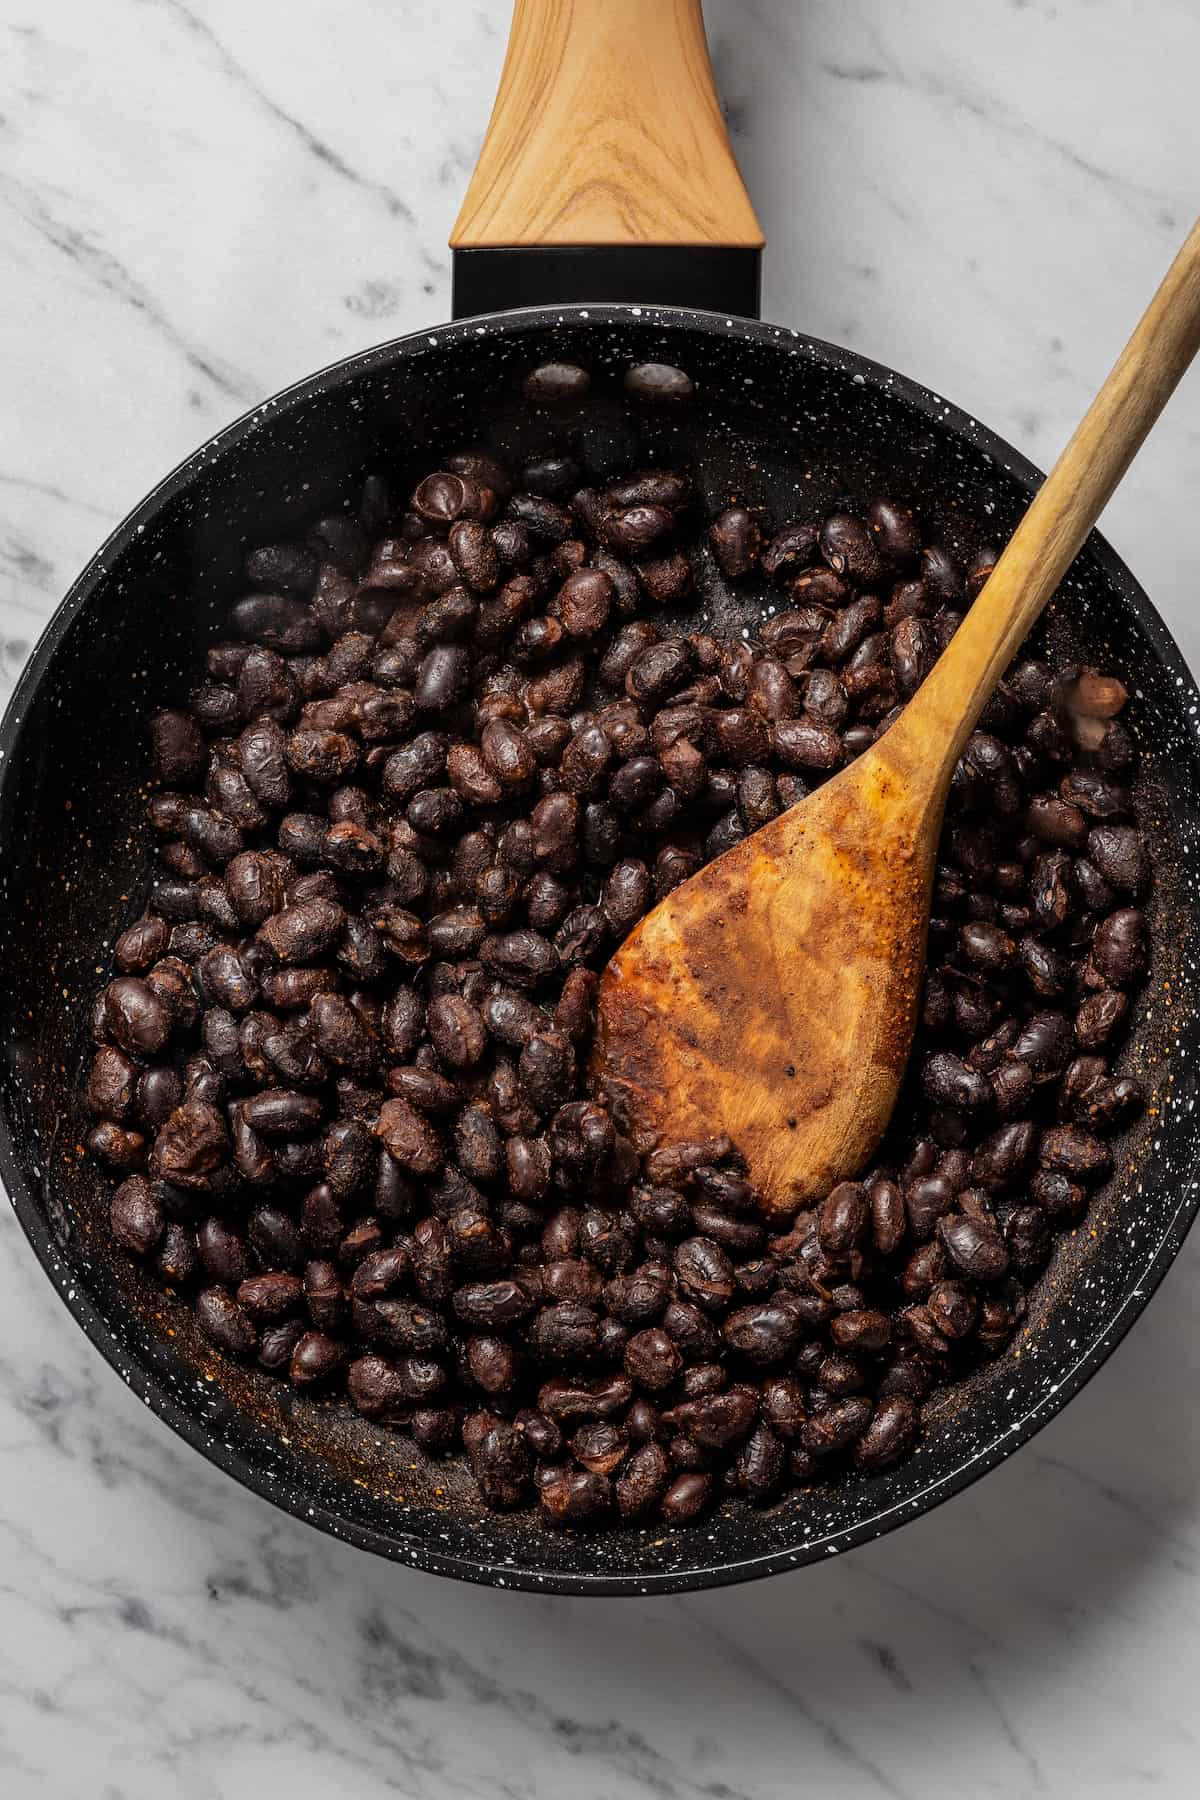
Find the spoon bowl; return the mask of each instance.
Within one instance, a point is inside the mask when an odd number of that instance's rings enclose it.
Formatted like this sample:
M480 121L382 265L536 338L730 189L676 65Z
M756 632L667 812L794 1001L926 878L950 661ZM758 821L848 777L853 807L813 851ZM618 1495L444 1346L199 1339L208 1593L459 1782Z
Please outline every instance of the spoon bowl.
M865 1163L886 1128L909 1055L923 963L937 837L923 828L931 798L904 756L909 738L890 733L821 788L673 891L633 932L607 970L600 996L597 1069L600 1084L619 1119L645 1137L704 1138L719 1126L742 1150L771 1212L786 1216Z

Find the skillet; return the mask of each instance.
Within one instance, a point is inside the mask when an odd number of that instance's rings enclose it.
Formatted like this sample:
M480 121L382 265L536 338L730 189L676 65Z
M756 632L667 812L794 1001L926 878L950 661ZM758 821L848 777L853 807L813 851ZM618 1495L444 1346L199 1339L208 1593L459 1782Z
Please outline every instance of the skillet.
M1093 535L1039 630L1054 653L1117 670L1133 695L1126 715L1142 756L1136 809L1154 850L1153 961L1122 1060L1149 1085L1151 1105L1082 1233L1063 1241L1034 1294L1021 1348L926 1407L924 1442L911 1460L881 1477L852 1477L757 1512L730 1501L701 1525L672 1533L633 1529L582 1539L485 1511L456 1465L424 1469L401 1432L380 1432L338 1402L313 1400L214 1356L189 1314L107 1242L107 1183L81 1155L77 1094L89 1051L87 1010L117 927L138 912L152 850L143 817L146 711L176 702L199 677L250 545L300 533L314 517L350 505L365 474L383 468L397 490L465 440L517 457L568 444L597 473L619 460L685 463L710 513L733 492L777 522L884 493L917 507L937 538L962 557L1005 539L1041 478L1013 449L937 396L858 356L756 319L761 238L721 126L697 0L520 0L492 126L455 235L455 309L459 322L378 347L309 377L229 426L168 477L115 532L68 593L23 673L0 734L0 1171L34 1251L69 1309L111 1364L169 1426L248 1487L330 1533L418 1568L498 1585L598 1594L668 1591L740 1581L826 1557L923 1513L1006 1458L1083 1386L1149 1300L1200 1205L1200 1130L1194 1061L1199 908L1200 698L1164 625L1124 565ZM529 406L523 378L548 360L588 369L588 398L567 413ZM629 398L625 377L647 362L685 371L695 390L687 402L658 406ZM719 634L736 634L760 618L766 595L702 590L698 611Z

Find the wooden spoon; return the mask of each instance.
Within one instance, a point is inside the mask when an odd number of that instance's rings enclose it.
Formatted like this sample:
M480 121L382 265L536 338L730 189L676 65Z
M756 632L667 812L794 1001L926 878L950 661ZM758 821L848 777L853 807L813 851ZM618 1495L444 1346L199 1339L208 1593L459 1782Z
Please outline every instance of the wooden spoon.
M935 858L951 774L990 694L1067 569L1200 344L1200 223L1196 224L1097 397L1032 503L952 641L901 716L878 742L813 794L711 863L649 913L611 961L601 983L594 1073L598 1090L642 1146L727 1133L744 1154L769 1211L785 1215L863 1169L887 1125L910 1049L921 982Z

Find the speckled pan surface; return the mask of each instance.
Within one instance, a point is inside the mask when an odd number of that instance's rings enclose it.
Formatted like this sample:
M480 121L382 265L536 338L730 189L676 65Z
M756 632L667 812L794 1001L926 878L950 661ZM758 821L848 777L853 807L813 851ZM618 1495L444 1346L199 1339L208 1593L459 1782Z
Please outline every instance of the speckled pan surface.
M31 1245L76 1318L119 1373L174 1430L252 1489L334 1535L423 1569L501 1585L603 1594L663 1591L749 1579L845 1550L933 1506L1012 1453L1093 1374L1150 1297L1200 1205L1200 1134L1195 1111L1200 798L1199 699L1168 633L1126 569L1097 537L1078 561L1042 628L1058 648L1121 672L1133 695L1128 716L1143 755L1138 810L1155 852L1154 962L1124 1057L1150 1086L1151 1105L1086 1226L1059 1247L1017 1350L929 1408L921 1450L897 1471L795 1495L763 1512L733 1504L685 1531L635 1530L582 1539L485 1512L456 1470L419 1467L403 1435L379 1432L339 1403L306 1400L265 1376L223 1363L198 1338L189 1313L107 1247L102 1204L108 1189L81 1158L75 1093L87 1046L87 1003L106 965L114 930L135 913L146 879L144 710L177 699L195 681L249 544L285 534L342 501L371 467L403 479L439 449L474 440L516 449L633 427L646 457L686 459L708 507L735 495L781 519L815 514L834 496L884 491L915 503L947 544L964 550L1005 539L1039 477L1015 452L938 398L852 355L768 325L650 308L551 308L462 323L383 346L313 377L248 415L198 451L127 520L75 584L30 662L0 732L0 1167ZM593 371L592 398L578 415L532 415L519 397L522 374L551 356L583 362ZM626 368L645 359L682 365L697 382L694 400L679 411L627 412L620 385ZM762 616L762 595L729 592L710 574L697 615L734 634Z

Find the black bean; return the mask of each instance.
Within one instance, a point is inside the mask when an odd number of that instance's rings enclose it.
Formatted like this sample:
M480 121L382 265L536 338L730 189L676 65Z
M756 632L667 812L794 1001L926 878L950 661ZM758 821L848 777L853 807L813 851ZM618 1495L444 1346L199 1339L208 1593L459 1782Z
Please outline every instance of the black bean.
M312 962L334 947L343 930L346 914L341 906L328 899L312 898L286 907L266 920L259 928L256 941L262 944L273 959L281 963Z
M1096 867L1087 857L1080 856L1075 858L1073 868L1075 883L1081 903L1090 911L1097 913L1106 911L1115 904L1117 896L1115 890L1101 875Z
M85 1090L85 1104L94 1115L115 1120L126 1120L133 1109L138 1072L137 1065L120 1050L112 1046L102 1045L93 1057Z
M243 1116L252 1129L268 1137L289 1137L313 1131L321 1122L324 1108L319 1097L294 1090L270 1087L242 1101Z
M280 1271L271 1271L258 1275L249 1277L240 1283L236 1297L238 1302L251 1319L258 1324L277 1321L298 1308L303 1298L303 1283L296 1275Z
M1028 807L1026 817L1027 827L1038 840L1065 850L1081 851L1088 842L1089 833L1087 819L1079 808L1055 796L1044 795L1035 797Z
M1032 1155L1036 1133L1032 1120L1024 1119L1002 1125L985 1140L973 1157L971 1168L973 1181L989 1189L1003 1187L1021 1173Z
M941 1219L938 1224L938 1238L955 1266L971 1279L986 1281L995 1280L1007 1272L1009 1258L999 1231L982 1220L963 1214L955 1214Z
M245 1237L214 1216L207 1219L200 1226L196 1238L200 1259L205 1269L214 1281L235 1287L252 1272Z
M290 1215L279 1208L264 1204L257 1204L250 1213L247 1222L247 1233L251 1246L263 1265L269 1269L297 1269L303 1265L304 1257L303 1241L297 1225Z
M420 665L413 690L415 703L420 710L430 712L445 711L464 695L469 678L470 670L469 652L461 646L448 643L439 643L429 650Z
M478 1282L458 1288L453 1295L454 1311L463 1323L473 1328L487 1330L501 1329L524 1320L533 1309L533 1303L519 1283L508 1277L489 1282Z
M1077 1041L1082 1049L1094 1051L1106 1046L1124 1019L1128 1008L1127 996L1116 990L1105 990L1088 997L1082 1002L1075 1018L1075 1032ZM1095 943L1093 942L1093 961L1095 957Z
M257 1341L255 1329L247 1314L225 1288L214 1287L203 1290L196 1298L196 1311L202 1329L213 1344L229 1355L244 1357L254 1353Z
M531 988L550 977L559 967L560 959L554 945L539 933L529 929L522 929L508 933L485 937L480 950L481 959L485 967L519 987Z
M906 569L914 565L919 555L921 546L920 530L912 510L884 498L876 498L867 508L867 521L881 557L895 568Z
M673 1424L704 1450L721 1450L743 1439L753 1427L757 1411L757 1394L747 1386L739 1385L723 1391L684 1401L667 1416Z
M1103 981L1115 988L1126 988L1132 985L1145 967L1146 955L1144 915L1136 909L1127 907L1118 910L1101 921L1093 937L1089 965ZM1123 1013L1123 1007L1113 1022L1118 1022Z
M1038 1159L1042 1168L1087 1182L1103 1179L1110 1172L1112 1165L1111 1151L1103 1141L1091 1133L1074 1126L1056 1126L1043 1132L1038 1148Z
M1035 1081L1030 1065L1013 1061L1002 1065L993 1072L990 1078L993 1104L997 1113L1004 1119L1011 1119L1026 1111L1033 1101Z
M738 1453L735 1465L735 1477L738 1488L752 1504L764 1504L774 1497L783 1480L786 1464L785 1446L767 1424L760 1423Z
M324 1332L314 1329L304 1333L295 1346L289 1367L290 1378L299 1387L313 1386L327 1381L340 1371L346 1360L345 1346Z
M855 1445L854 1460L856 1467L868 1474L878 1473L890 1467L906 1454L914 1442L919 1422L917 1411L911 1400L899 1394L893 1394L881 1400L869 1424Z
M956 1340L968 1337L975 1327L980 1312L975 1292L960 1281L946 1280L937 1283L930 1291L926 1304L934 1326L945 1338Z
M789 769L821 771L837 768L843 760L843 748L836 730L811 715L797 718L779 720L771 727L771 746L777 758Z
M113 1235L121 1246L139 1256L150 1256L162 1241L165 1224L162 1207L153 1184L142 1175L133 1175L121 1183L113 1193L110 1209L110 1222Z
M761 568L771 578L784 578L810 565L817 548L819 530L817 526L805 523L794 523L785 526L771 538L761 556Z
M1093 826L1087 836L1088 857L1106 881L1120 892L1136 896L1147 883L1149 866L1141 833L1133 826L1100 823Z
M922 1073L925 1091L939 1105L957 1108L970 1113L986 1107L991 1100L991 1090L986 1076L965 1064L951 1053L942 1051L936 1053L927 1060Z
M151 1172L178 1187L200 1188L210 1186L210 1178L228 1156L229 1138L225 1122L216 1106L190 1099L175 1109L158 1132L151 1157Z
M631 1522L642 1517L659 1503L671 1482L673 1473L669 1457L660 1444L652 1441L641 1444L628 1459L615 1482L615 1498L621 1518Z
M625 1346L624 1365L626 1373L641 1387L651 1392L660 1392L670 1387L677 1378L683 1366L682 1354L666 1331L660 1327L649 1327L634 1334Z
M1004 1234L1011 1264L1020 1274L1027 1276L1040 1268L1048 1256L1050 1247L1050 1234L1046 1214L1038 1206L1025 1206L1014 1209L1005 1222Z
M866 1194L861 1185L853 1182L843 1182L833 1189L822 1203L819 1212L819 1231L822 1248L831 1254L839 1254L859 1245L867 1233L869 1222L869 1212Z
M752 514L745 507L730 507L718 515L708 531L709 544L719 568L729 579L737 579L751 572L755 565L761 543L759 527Z
M435 1174L444 1162L443 1148L437 1133L405 1099L396 1098L383 1103L374 1130L389 1155L404 1169L414 1174L424 1176Z
M1065 992L1070 982L1071 964L1065 953L1028 935L1017 943L1018 956L1031 986L1041 998L1057 998Z
M1036 1076L1058 1073L1066 1064L1074 1051L1074 1034L1070 1023L1063 1014L1049 1011L1036 1014L1028 1020L1013 1044L1011 1054L1015 1059L1027 1063Z
M544 1520L549 1524L579 1527L598 1523L611 1507L613 1495L612 1484L606 1476L583 1469L556 1473L540 1486L540 1498Z
M173 1022L170 1007L149 982L135 976L122 976L111 982L104 991L99 1011L99 1037L108 1040L132 1057L153 1057L163 1050L171 1033Z
M185 1288L199 1276L200 1268L195 1235L181 1223L173 1220L167 1223L159 1249L153 1260L153 1266L165 1283L176 1289Z
M258 1364L272 1374L287 1375L295 1349L306 1328L303 1319L293 1318L265 1325L259 1333Z
M847 1449L865 1434L874 1415L871 1401L858 1397L849 1397L829 1404L818 1416L809 1418L800 1428L798 1434L799 1445L808 1455L821 1459L835 1455Z
M757 1366L769 1367L783 1361L795 1351L805 1331L804 1323L788 1294L781 1294L739 1309L729 1314L723 1326L723 1334L728 1347Z
M163 918L146 915L119 935L114 948L114 960L122 973L143 973L166 952L170 935L169 928Z
M1011 937L997 926L986 921L972 921L962 927L960 934L960 949L965 960L972 966L990 973L1002 972L1011 965L1016 955L1016 946Z
M839 513L828 516L822 526L819 539L819 551L836 574L863 586L870 587L881 578L883 571L882 560L873 535L865 523L849 514Z
M727 1306L734 1293L735 1281L732 1265L724 1250L710 1238L700 1236L686 1239L675 1252L674 1267L681 1289L705 1311L720 1312Z

